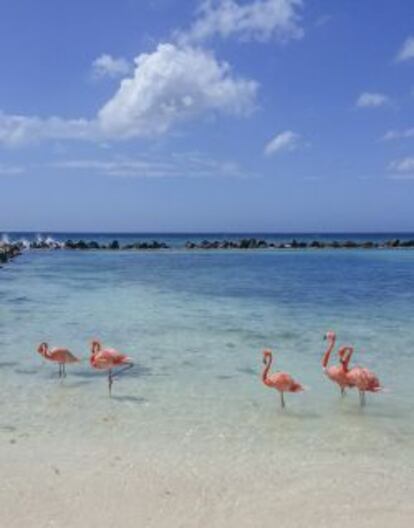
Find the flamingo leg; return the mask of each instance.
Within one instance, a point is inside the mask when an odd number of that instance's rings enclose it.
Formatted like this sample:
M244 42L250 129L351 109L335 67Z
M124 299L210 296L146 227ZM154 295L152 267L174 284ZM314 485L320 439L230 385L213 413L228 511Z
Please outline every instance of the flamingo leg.
M362 391L362 400L361 405L364 406L366 405L366 396L365 391Z
M366 403L365 396L365 391L360 390L359 392L360 404L361 407L364 407Z
M66 377L66 368L65 363L62 363L62 376L65 377Z
M111 394L112 386L113 382L112 369L109 369L108 374L108 380L109 396L111 397L112 392Z
M60 362L59 365L59 372L58 374L59 380L62 376L62 366Z
M126 371L133 367L135 365L132 363L127 363L126 365L114 372L113 373L111 368L109 371L108 374L109 392L110 397L111 395L111 390L113 382L114 379L119 376Z
M345 390L345 388L343 387L341 387L341 397L344 397L346 393Z
M285 404L284 393L283 391L280 391L281 399L281 407L284 408L285 408Z

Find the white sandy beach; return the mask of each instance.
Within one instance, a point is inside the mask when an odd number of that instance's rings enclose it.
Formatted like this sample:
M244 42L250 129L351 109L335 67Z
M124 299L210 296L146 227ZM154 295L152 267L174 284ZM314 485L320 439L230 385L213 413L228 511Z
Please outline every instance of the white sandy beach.
M327 460L321 463L306 462L306 457L290 468L273 460L250 468L227 467L213 457L192 464L190 458L181 456L169 457L167 453L152 452L152 456L141 456L125 449L117 454L111 448L122 443L96 449L93 445L77 445L74 453L71 446L32 446L22 437L17 443L1 449L2 475L0 493L2 509L2 526L10 528L54 527L65 528L86 528L97 526L104 528L131 527L182 528L207 527L272 527L276 525L288 528L304 526L310 527L411 528L414 515L412 470L390 463L384 468L374 468L370 459L352 460L351 456L341 456L341 466ZM352 463L351 470L346 464Z
M203 439L203 432L192 434L190 429L174 436L167 434L162 438L152 438L145 430L134 440L127 432L121 419L112 413L96 418L80 438L73 435L55 437L44 431L34 435L3 428L1 432L0 464L1 471L0 501L2 512L1 525L8 528L73 528L111 528L140 526L147 528L241 528L282 526L288 528L302 527L375 528L411 528L414 515L414 471L411 459L398 456L398 450L387 445L358 447L355 440L347 450L345 442L339 441L337 446L325 446L326 436L311 435L300 451L295 440L290 446L279 443L287 437L277 437L277 427L286 424L286 418L273 410L274 427L264 429L274 435L274 447L260 436L242 446L239 439L224 434ZM299 422L294 416L293 423L297 426ZM383 457L377 456L383 448Z

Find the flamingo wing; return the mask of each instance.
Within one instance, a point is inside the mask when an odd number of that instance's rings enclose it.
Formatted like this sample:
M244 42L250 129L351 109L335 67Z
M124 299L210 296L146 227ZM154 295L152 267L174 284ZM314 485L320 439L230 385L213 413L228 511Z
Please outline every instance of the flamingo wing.
M270 383L268 384L280 391L287 392L298 392L304 389L303 387L293 379L291 375L285 372L277 372L277 373L270 375L268 379Z
M351 383L360 390L363 391L377 392L382 390L379 380L375 374L368 369L361 367L353 367L347 374L347 378L349 381Z
M121 353L114 349L106 349L102 351L103 356L115 364L117 364L124 363L131 360L129 359L127 355Z
M105 369L109 369L115 366L128 363L132 363L132 359L124 354L121 353L114 349L104 349L95 354L91 360L92 365L96 368Z
M56 362L63 363L70 363L77 362L80 360L75 356L67 349L63 348L56 347L52 349L46 357L51 360Z

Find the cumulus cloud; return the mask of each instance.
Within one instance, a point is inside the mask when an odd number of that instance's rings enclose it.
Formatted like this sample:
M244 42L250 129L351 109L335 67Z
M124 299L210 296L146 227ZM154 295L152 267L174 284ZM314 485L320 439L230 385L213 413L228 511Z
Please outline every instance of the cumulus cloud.
M356 102L356 106L362 108L375 108L383 106L389 103L390 101L389 97L384 94L368 92L363 92L359 97Z
M208 112L221 112L237 115L244 115L253 109L255 96L258 86L256 82L233 76L229 66L226 62L219 63L212 54L202 49L191 47L181 47L171 44L160 44L154 53L141 55L135 59L136 66L133 77L124 79L114 97L99 111L98 120L105 135L122 137L145 136L164 133L175 123Z
M219 36L223 38L234 36L242 40L253 40L266 41L274 38L283 42L293 39L301 38L304 32L300 25L300 10L303 5L303 0L255 0L248 3L241 3L234 0L205 0L199 9L198 17L188 32L179 34L182 41L189 42L199 42L214 36Z
M131 64L125 59L121 57L119 58L115 58L108 54L103 54L95 59L92 64L92 71L93 77L98 79L106 77L115 78L124 76L130 73L132 69Z
M295 150L298 146L300 138L300 135L292 131L288 130L276 135L265 147L264 151L265 155L270 156L278 152L283 151L291 151Z
M384 135L382 139L385 141L395 140L400 139L405 139L409 138L414 137L414 128L409 128L411 129L399 130L391 130L389 131Z
M224 62L218 62L212 53L190 46L182 47L172 44L160 44L153 53L139 55L135 60L135 69L133 75L122 80L116 93L99 111L94 119L65 119L58 117L42 118L35 116L9 115L0 112L0 144L15 145L47 139L114 140L137 137L153 136L165 133L179 122L191 119L206 113L223 113L242 116L247 114L253 110L258 84L254 81L234 76L229 65Z
M405 41L397 56L396 60L399 62L406 61L412 59L414 59L414 37L410 35Z
M397 173L402 173L413 172L414 174L414 157L407 157L402 159L391 162L389 166L389 170L399 172Z

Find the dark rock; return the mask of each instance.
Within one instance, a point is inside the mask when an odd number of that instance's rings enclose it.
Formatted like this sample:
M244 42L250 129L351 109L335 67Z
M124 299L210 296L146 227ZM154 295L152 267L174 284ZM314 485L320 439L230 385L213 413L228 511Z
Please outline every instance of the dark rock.
M99 244L95 241L90 241L88 244L88 249L100 249L100 248Z
M81 240L79 240L75 245L75 249L85 250L88 249L88 245L85 241Z
M314 248L321 248L322 246L320 242L315 240L311 242L309 247Z
M358 244L356 242L352 241L345 241L344 243L343 241L342 247L348 249L357 248L358 246Z
M113 240L108 246L108 249L113 250L118 250L120 249L119 242L117 240Z
M17 256L21 254L21 248L18 244L0 243L0 263L5 263Z
M398 239L392 239L394 240L387 241L386 244L387 247L396 248L400 246L400 240Z

